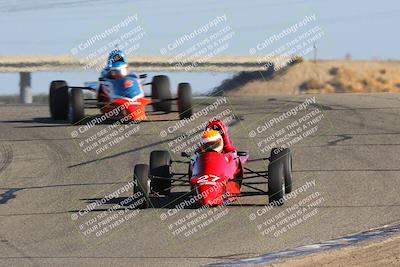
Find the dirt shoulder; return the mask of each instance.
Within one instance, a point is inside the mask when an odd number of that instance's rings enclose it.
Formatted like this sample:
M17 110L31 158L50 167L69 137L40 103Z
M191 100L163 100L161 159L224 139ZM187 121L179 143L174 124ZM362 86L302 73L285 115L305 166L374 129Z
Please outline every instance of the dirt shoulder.
M334 267L345 266L378 266L383 267L396 266L400 266L400 236L378 242L364 244L329 252L317 254L312 256L296 258L280 263L271 264L265 266L284 267L291 267L330 266Z

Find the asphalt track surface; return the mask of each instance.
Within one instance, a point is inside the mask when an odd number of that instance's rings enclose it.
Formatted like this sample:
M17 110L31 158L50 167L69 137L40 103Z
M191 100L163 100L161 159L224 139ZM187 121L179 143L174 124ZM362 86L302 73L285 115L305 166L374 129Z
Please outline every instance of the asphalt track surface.
M209 211L187 208L163 220L159 218L175 205L174 199L183 195L187 188L177 186L170 197L159 200L153 198L154 209L140 210L119 208L109 213L109 209L132 194L130 190L85 214L72 219L81 209L126 185L131 180L133 165L147 162L151 150L173 148L176 137L210 118L210 113L162 138L159 133L177 122L164 120L176 118L176 114L150 116L151 122L141 123L137 132L98 155L83 152L79 143L113 124L104 123L73 139L71 133L80 127L50 120L47 105L0 105L0 265L65 265L196 266L255 256L265 253L318 242L395 222L400 220L400 149L400 94L338 94L334 95L315 95L317 104L309 105L307 112L318 108L324 116L318 123L317 131L292 145L293 157L294 190L315 179L315 184L288 201L283 207L275 207L251 221L250 217L263 209L268 200L268 196L246 196L234 205L212 211L215 220L187 237L171 232L181 225L178 219L191 214L196 218ZM280 115L313 95L294 97L250 97L230 98L217 111L229 109L237 116L230 124L230 133L238 149L249 151L253 159L263 155L256 143L282 128L278 126L250 138L248 133L272 117ZM287 209L294 206L312 194L324 200L314 207L306 204L299 209L318 212L284 232L277 233L283 226L263 236L257 226L268 219L284 213L279 221L292 215ZM85 236L82 231L106 218L115 218L119 213L125 216L123 222L97 237L95 231ZM196 111L201 110L217 98L196 99ZM250 165L255 169L265 169L267 163L257 162ZM291 116L280 125L287 125L299 117ZM256 185L266 190L266 185ZM172 153L175 159L179 153Z

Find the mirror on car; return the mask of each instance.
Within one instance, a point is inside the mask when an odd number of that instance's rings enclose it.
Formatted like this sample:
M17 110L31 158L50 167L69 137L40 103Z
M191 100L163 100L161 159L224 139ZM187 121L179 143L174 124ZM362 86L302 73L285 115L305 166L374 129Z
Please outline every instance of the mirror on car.
M184 157L188 158L189 157L191 156L186 152L181 152L181 156Z
M147 74L140 74L139 77L141 79L147 78Z
M239 156L246 156L249 154L245 151L238 151L237 154Z

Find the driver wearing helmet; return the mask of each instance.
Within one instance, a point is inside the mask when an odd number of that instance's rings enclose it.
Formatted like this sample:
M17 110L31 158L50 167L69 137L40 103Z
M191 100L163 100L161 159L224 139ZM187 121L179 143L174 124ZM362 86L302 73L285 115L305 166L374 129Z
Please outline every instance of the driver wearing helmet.
M129 72L128 67L128 63L124 54L121 50L112 50L109 55L106 66L101 73L100 81L99 94L99 98L100 102L106 102L113 99L126 99L130 101L135 101L140 98L144 98L144 94L142 86L139 80L135 74Z
M228 153L237 152L237 151L229 137L227 128L221 120L213 120L208 123L205 131L203 133L200 140L200 150L204 152L209 150L215 151L219 153Z
M220 153L224 150L223 149L224 144L223 139L219 131L215 130L207 129L201 136L200 142L201 150L201 151L205 152L210 151L214 151Z
M100 75L104 78L113 79L120 79L129 75L128 67L128 63L126 59L125 54L120 50L114 50L110 52L110 53L107 60L107 64Z

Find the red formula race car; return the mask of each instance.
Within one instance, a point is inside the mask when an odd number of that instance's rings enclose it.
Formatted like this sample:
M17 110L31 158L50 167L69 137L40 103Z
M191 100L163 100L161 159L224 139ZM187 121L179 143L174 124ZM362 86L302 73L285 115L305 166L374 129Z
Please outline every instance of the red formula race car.
M99 82L92 83L82 87L70 86L64 81L52 81L50 85L49 102L51 118L57 120L64 120L69 119L72 124L84 123L85 113L85 108L98 108L107 119L123 119L127 121L142 121L147 119L145 108L151 104L154 112L161 112L168 113L172 112L172 102L176 100L180 119L189 118L192 114L192 98L191 87L189 83L181 83L178 85L176 98L172 98L169 77L162 75L154 76L151 82L147 83L142 82L148 75L143 74L138 77L134 73L118 79L108 79L104 77L99 78ZM151 85L151 95L145 96L143 90L145 85ZM89 98L83 94L84 91L95 92L95 98Z
M187 186L191 188L192 197L201 205L214 206L229 203L236 200L240 197L256 195L269 195L269 202L281 206L284 202L284 194L292 191L292 156L289 148L273 148L270 157L257 159L250 159L247 152L239 152L220 153L213 151L196 151L194 155L189 155L183 152L181 156L191 160L172 160L169 151L153 151L150 155L150 164L139 164L134 167L134 194L140 192L146 199L141 208L148 208L152 202L151 199L157 198L163 195L167 196L171 193L171 189L176 186ZM255 171L245 166L247 163L257 161L265 161L269 161L267 170ZM172 171L173 164L183 164L188 164L188 172L180 173ZM242 192L244 187L252 188L252 192ZM259 185L264 186L259 189Z

